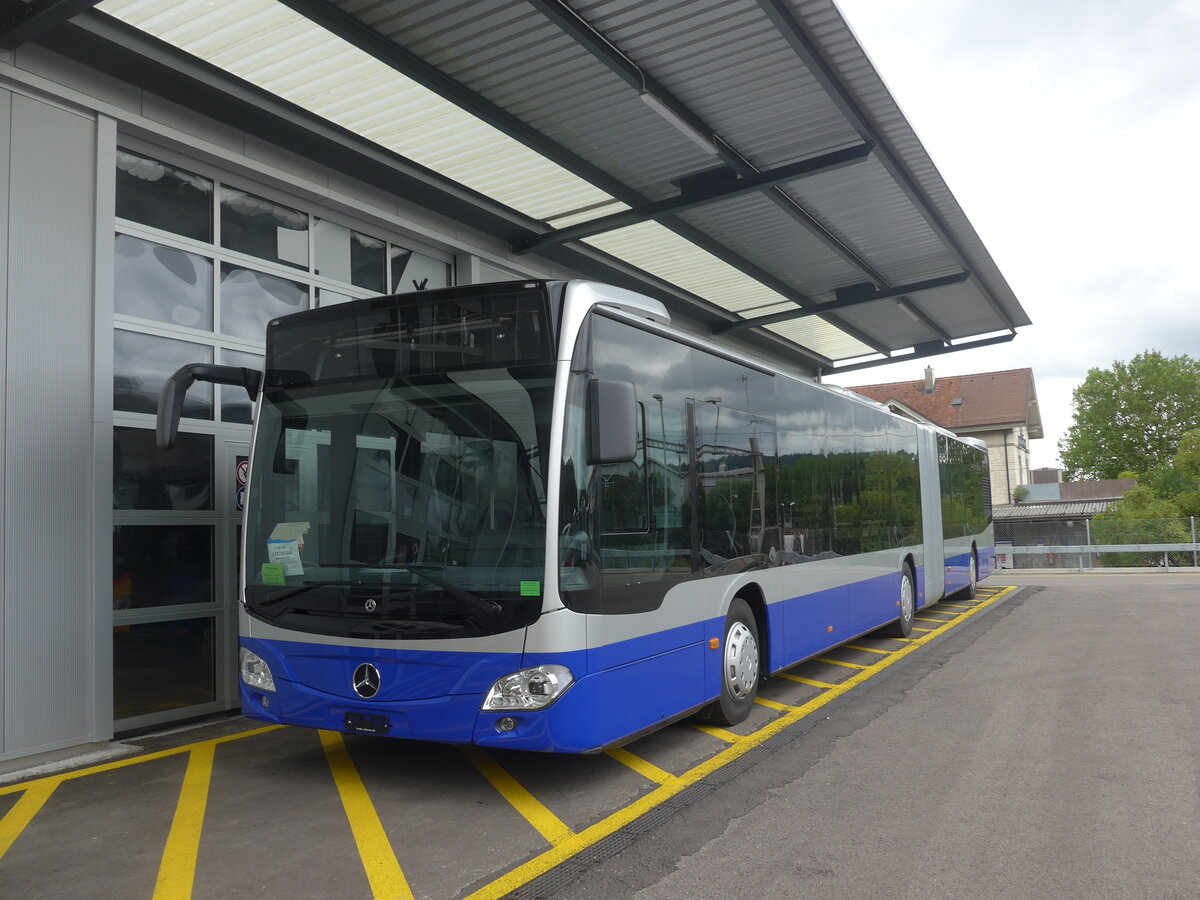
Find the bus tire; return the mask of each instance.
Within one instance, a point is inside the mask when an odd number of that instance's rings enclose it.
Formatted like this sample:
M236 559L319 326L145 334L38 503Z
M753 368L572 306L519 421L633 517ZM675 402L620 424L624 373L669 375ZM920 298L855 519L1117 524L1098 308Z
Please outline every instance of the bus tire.
M721 696L712 706L710 721L716 725L735 725L745 720L754 704L761 675L761 655L757 624L753 613L746 601L739 597L734 597L727 615L721 652Z
M911 568L906 564L902 571L898 594L898 604L900 613L897 619L888 629L888 634L894 637L908 638L912 632L915 613L915 588Z

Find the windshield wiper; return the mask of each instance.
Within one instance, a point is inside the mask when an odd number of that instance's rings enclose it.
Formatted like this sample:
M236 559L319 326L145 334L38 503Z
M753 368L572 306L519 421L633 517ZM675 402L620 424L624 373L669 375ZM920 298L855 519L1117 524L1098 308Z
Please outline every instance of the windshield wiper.
M435 575L431 574L429 570L441 570L445 567L421 564L370 564L351 561L347 563L320 563L321 566L351 565L356 567L400 571L410 573L435 585L460 602L466 611L481 614L490 618L499 614L503 608L497 601L485 598L455 585Z
M318 587L331 586L345 586L362 585L363 581L335 580L318 580L305 583L292 589L275 594L256 604L257 608L265 608L276 604L290 598L309 591Z

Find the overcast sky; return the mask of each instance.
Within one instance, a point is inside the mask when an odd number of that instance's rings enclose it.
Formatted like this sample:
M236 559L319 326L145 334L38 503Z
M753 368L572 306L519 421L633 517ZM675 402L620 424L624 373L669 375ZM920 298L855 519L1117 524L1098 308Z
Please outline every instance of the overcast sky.
M1200 0L835 0L1034 323L1006 345L932 358L936 374L957 375L1029 366L1033 368L1046 436L1031 443L1033 467L1057 464L1057 441L1071 422L1070 394L1091 367L1105 368L1147 349L1200 357L1200 246ZM828 380L847 385L921 379L926 361L867 369Z

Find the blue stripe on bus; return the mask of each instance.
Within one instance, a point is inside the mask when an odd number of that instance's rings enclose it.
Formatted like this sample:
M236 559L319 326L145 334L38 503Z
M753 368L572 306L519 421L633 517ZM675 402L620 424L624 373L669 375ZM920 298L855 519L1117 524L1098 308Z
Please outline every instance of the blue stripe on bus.
M981 579L990 575L995 571L995 551L993 546L982 546L978 552L978 556L979 576Z
M948 595L969 585L969 567L972 553L968 550L955 556L946 556L945 561L946 572L945 577L945 594ZM979 561L982 565L982 553Z
M265 660L275 676L277 692L271 695L240 685L244 713L252 719L342 731L347 711L388 716L389 736L523 749L578 752L610 745L719 698L722 647L710 648L711 638L723 639L724 618L713 619L597 648L560 653L475 653L371 647L348 647L242 638L242 644ZM778 671L885 624L897 616L899 574L890 574L768 605L767 670ZM480 712L483 696L495 680L519 669L551 662L568 666L578 678L558 702L541 711ZM370 700L359 699L351 687L354 668L362 662L373 662L381 671L380 695ZM495 722L506 715L517 721L514 730L498 732Z

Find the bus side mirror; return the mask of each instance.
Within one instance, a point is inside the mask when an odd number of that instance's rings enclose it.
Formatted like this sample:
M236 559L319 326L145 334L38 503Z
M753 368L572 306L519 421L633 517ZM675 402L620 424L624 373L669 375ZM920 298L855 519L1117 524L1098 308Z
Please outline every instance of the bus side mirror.
M199 381L245 387L252 402L257 399L262 378L262 374L258 370L240 367L206 364L189 364L181 367L166 380L161 390L156 423L156 442L159 448L166 449L172 448L176 440L186 392L194 382Z
M637 405L634 385L630 382L595 379L588 384L589 436L588 463L592 465L626 462L634 460L637 453Z

